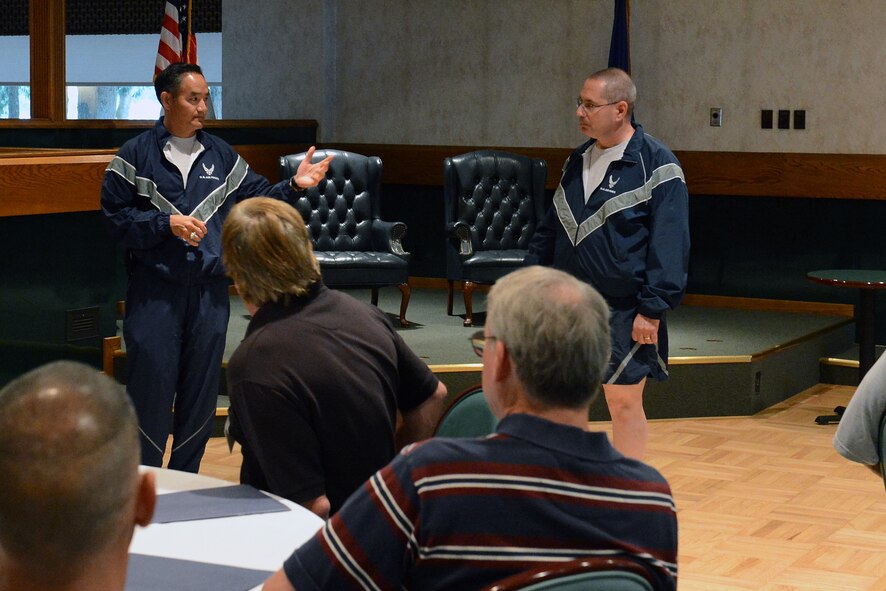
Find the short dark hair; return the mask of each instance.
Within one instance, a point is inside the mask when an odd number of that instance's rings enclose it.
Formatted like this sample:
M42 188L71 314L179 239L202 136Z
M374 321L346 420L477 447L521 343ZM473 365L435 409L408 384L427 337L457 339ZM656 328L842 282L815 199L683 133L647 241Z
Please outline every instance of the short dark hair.
M604 83L603 98L608 102L612 103L621 101L625 101L628 105L628 115L632 114L637 96L636 86L628 73L619 68L612 67L597 71L587 77L588 80L600 80Z
M154 86L156 95L159 101L162 92L168 92L174 96L179 89L183 77L189 73L198 74L203 76L201 68L196 64L180 62L171 64L162 71L156 78L154 82Z
M102 551L119 537L122 521L135 497L140 457L138 426L133 406L123 387L93 367L69 361L58 361L31 371L0 389L0 472L4 477L0 489L0 551L44 583L56 585L76 572L92 554Z

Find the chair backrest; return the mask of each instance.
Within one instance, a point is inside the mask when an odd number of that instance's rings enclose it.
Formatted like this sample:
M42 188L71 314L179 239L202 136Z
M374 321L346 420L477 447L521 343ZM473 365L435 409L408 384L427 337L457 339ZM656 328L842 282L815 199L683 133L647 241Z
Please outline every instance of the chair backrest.
M311 161L317 162L329 155L334 156L325 178L316 186L309 189L294 205L304 219L312 238L314 249L320 251L372 251L372 220L380 218L380 205L382 162L378 157L370 157L346 151L328 149L315 151ZM301 153L280 157L280 171L282 179L291 178L307 154Z
M886 486L886 411L880 421L879 440L879 451L881 475L883 476L884 486Z
M484 589L483 591L656 591L656 585L649 572L643 566L632 560L621 557L588 557L565 562L556 567L547 567L531 570L508 577Z
M498 421L492 413L484 395L481 386L477 385L467 389L455 398L441 416L435 428L434 435L440 437L481 437L493 433Z
M446 225L459 221L470 225L473 250L491 250L526 249L544 212L544 196L547 168L545 161L503 151L481 150L444 159L444 201L446 205Z

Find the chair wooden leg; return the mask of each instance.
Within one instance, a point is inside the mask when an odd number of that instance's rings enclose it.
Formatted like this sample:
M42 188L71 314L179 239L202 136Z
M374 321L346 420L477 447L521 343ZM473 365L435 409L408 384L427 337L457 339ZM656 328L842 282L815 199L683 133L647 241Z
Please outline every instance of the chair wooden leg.
M114 353L122 348L122 340L120 336L113 336L111 337L105 337L102 342L102 369L105 374L114 379Z
M407 327L411 325L406 319L406 312L411 294L410 286L406 283L397 285L401 292L401 302L399 319L401 327Z
M463 285L463 294L466 313L465 319L462 326L469 327L473 326L472 311L472 293L475 287L474 283L470 281L465 281Z
M372 305L377 306L378 306L379 293L379 289L378 287L374 287L372 288L371 289L371 301Z
M447 316L451 316L453 313L453 302L454 280L447 280L448 286Z

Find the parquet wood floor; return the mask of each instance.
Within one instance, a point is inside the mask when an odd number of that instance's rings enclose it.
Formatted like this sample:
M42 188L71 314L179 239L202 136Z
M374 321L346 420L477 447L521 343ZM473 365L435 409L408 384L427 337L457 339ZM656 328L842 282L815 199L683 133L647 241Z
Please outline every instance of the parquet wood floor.
M841 458L830 445L836 427L815 425L814 418L849 400L853 387L819 385L752 417L660 420L651 422L648 462L661 471L670 482L678 505L680 591L756 590L761 591L886 591L886 492L882 481L872 471ZM239 451L229 454L223 439L211 439L200 473L237 482L240 462ZM609 423L591 423L593 429L609 430Z

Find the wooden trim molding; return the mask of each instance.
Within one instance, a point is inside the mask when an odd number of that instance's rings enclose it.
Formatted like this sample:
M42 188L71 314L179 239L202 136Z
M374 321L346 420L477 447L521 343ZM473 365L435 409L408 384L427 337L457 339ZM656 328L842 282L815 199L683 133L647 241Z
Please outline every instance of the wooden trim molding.
M0 120L0 127L23 128L42 128L88 130L89 129L103 130L112 129L139 129L146 130L154 127L157 120L119 120L97 119L69 120L59 121L12 119ZM249 119L214 119L204 121L204 128L210 131L221 128L228 129L315 129L319 126L317 120L301 119L292 120L264 119L253 120Z
M852 319L855 313L855 305L834 303L787 300L694 294L685 294L682 304L687 306L710 307L746 310L760 310L796 313L805 313L840 317Z
M679 152L691 196L701 198L710 195L761 197L790 197L886 200L886 155L781 154L705 152ZM43 150L23 149L19 151L3 150L0 154L0 216L25 215L98 210L102 173L116 150ZM388 184L431 186L442 186L442 162L446 156L468 152L475 148L462 146L426 146L363 144L336 144L328 146L381 157L384 163L384 182ZM234 146L256 171L273 181L278 178L278 160L281 155L306 151L307 144L260 144ZM558 181L560 165L570 150L547 148L510 148L515 152L545 159L549 164L548 188L554 188Z
M831 154L677 151L676 155L681 162L690 194L694 196L720 195L729 196L833 198L842 199L886 199L886 154ZM384 162L383 182L391 184L442 186L442 164L445 157L482 149L500 149L547 160L548 166L547 189L557 188L561 167L572 148L495 148L471 146L442 146L341 143L322 146L379 156Z
M68 156L60 155L13 157L0 158L0 186L4 187L0 200L0 216L13 216L89 211L99 210L99 196L103 173L115 151L99 151Z
M100 208L100 193L104 170L117 150L94 150L56 151L41 153L26 150L13 154L0 155L0 185L3 189L0 199L0 217L94 211ZM274 182L279 175L279 155L300 152L310 147L304 144L281 144L277 145L243 145L234 147L247 161L254 170Z
M882 181L886 176L886 154L826 154L679 151L675 155L680 159L691 195L716 195L770 197L800 197L850 199L886 199L886 184Z

